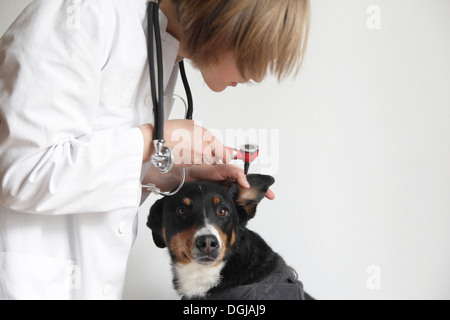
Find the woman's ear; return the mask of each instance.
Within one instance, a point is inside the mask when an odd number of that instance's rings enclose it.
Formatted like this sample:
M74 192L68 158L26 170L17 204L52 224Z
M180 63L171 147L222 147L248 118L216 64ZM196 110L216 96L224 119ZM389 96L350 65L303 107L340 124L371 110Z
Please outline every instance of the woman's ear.
M238 211L240 218L246 222L255 217L257 207L260 202L264 197L270 186L274 184L275 180L272 176L262 175L248 175L247 179L250 185L250 189L245 189L241 187L236 183L231 186L229 191L233 198L236 208Z
M162 225L162 221L164 202L165 198L159 200L152 206L150 210L150 214L148 218L147 225L152 231L153 239L156 246L162 249L167 247L163 236Z

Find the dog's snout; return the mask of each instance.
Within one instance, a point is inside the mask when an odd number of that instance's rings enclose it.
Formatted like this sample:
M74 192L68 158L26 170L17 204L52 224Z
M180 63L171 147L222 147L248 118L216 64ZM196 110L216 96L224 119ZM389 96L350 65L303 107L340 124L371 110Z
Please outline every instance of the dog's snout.
M196 240L196 245L197 247L203 254L208 255L212 253L218 249L219 247L219 242L216 236L212 235L202 235L204 236L199 236Z

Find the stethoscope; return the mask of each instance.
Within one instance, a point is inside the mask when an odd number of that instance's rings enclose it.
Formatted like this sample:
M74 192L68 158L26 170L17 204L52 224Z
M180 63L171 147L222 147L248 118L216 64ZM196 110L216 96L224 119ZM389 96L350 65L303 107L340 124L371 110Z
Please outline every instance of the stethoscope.
M147 0L148 28L148 55L152 100L153 104L154 122L154 127L153 140L155 152L151 159L151 163L163 174L169 173L172 169L174 164L174 160L172 150L165 146L164 133L164 90L162 46L159 17L159 0ZM247 144L238 149L227 148L232 155L232 160L243 160L245 164L245 174L247 174L251 163L259 156L259 146L255 144ZM193 120L193 100L185 69L184 62L180 61L179 66L181 77L188 101L186 111L186 119ZM162 192L154 184L143 185L147 190L158 195L167 196L172 196L179 192L183 186L186 180L186 170L182 167L182 176L180 185L173 192ZM156 56L157 76L156 78L154 47L156 43ZM158 88L156 88L156 79L157 78Z

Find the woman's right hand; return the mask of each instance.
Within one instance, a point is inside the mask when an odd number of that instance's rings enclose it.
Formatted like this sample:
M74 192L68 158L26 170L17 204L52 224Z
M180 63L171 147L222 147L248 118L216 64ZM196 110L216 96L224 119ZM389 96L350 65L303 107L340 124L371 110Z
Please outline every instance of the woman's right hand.
M227 151L225 147L220 140L215 137L210 131L196 124L191 120L172 120L164 122L164 134L165 146L171 148L174 158L174 165L178 167L188 167L205 163L210 164L228 163L231 159L231 155ZM144 148L143 163L149 162L152 156L155 152L153 142L153 124L146 124L139 127L144 137Z

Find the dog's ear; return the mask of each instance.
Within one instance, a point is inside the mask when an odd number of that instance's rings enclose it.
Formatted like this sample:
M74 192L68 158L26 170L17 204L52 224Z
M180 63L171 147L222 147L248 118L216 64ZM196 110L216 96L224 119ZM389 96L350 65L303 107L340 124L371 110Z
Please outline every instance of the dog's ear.
M230 192L232 196L239 215L241 219L246 222L254 217L256 213L256 208L260 201L264 198L266 193L271 185L275 184L275 180L272 176L262 175L248 175L247 179L250 185L250 189L245 189L241 187L236 183L230 187Z
M152 206L150 210L150 214L148 218L147 225L152 231L153 239L156 246L163 249L166 245L163 235L162 226L163 210L164 202L165 198L159 200Z

